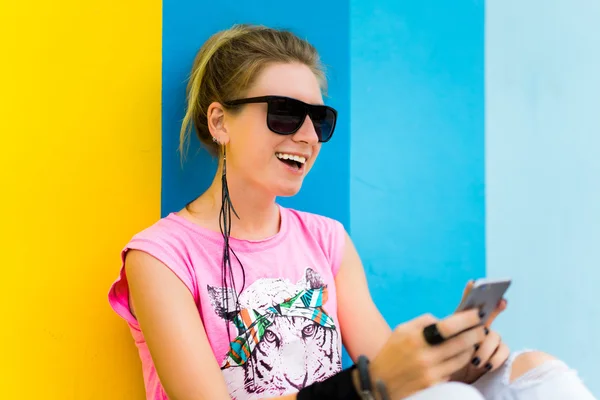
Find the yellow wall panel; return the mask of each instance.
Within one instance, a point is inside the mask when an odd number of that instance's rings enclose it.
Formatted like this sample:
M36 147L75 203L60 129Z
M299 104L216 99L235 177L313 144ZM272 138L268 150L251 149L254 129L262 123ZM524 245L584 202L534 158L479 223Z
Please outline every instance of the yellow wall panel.
M107 292L119 268L119 252L131 235L160 217L161 135L161 1L15 1L1 0L0 5L0 38L2 46L0 69L0 237L1 262L0 399L143 399L143 386L137 354L126 326L107 305Z

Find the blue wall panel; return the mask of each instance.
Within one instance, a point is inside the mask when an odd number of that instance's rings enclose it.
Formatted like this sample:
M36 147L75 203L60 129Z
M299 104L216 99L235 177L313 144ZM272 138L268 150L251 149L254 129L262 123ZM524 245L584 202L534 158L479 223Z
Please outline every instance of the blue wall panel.
M453 311L459 300L467 280L485 275L484 123L484 5L477 1L432 1L352 0L350 13L351 73L351 149L350 200L351 232L364 262L374 298L387 320L393 325L430 311L441 317Z
M178 150L178 138L185 105L185 84L196 52L209 36L236 23L250 23L290 29L300 36L306 38L316 47L328 69L329 83L329 95L325 102L339 110L340 118L334 138L324 146L314 167L308 176L300 193L296 197L280 199L281 204L329 216L349 225L349 91L348 2L340 0L323 2L314 0L304 1L301 7L286 5L278 1L263 0L250 2L220 1L216 9L205 1L164 1L163 8L163 134L162 215L181 208L187 202L201 193L210 185L217 165L204 150L200 150L196 138L191 142L188 160L182 169Z

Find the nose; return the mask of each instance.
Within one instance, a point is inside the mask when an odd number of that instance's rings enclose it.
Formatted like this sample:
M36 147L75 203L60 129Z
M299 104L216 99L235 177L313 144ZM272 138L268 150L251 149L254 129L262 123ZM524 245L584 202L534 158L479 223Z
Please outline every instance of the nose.
M307 115L302 125L299 129L293 136L293 140L297 142L304 142L310 145L315 145L318 143L319 139L317 134L313 123L309 115Z

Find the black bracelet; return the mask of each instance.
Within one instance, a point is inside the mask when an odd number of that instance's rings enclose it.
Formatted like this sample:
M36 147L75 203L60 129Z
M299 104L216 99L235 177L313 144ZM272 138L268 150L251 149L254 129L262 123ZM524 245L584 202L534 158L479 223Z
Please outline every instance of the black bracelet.
M361 388L360 386L361 395L363 400L374 400L375 398L373 394L374 391L377 392L382 400L389 400L390 398L389 394L385 385L381 380L377 380L375 383L376 390L373 390L371 377L368 366L369 366L369 361L366 356L360 355L357 361L357 367L359 372Z
M357 366L359 374L360 382L360 388L361 396L363 400L374 400L374 397L372 388L371 379L368 366L369 366L369 361L367 357L363 355L360 355L357 360Z
M316 382L300 390L297 394L297 400L361 400L361 399L355 388L352 376L352 371L357 367L353 366L321 382Z
M384 383L380 380L377 380L376 384L377 390L382 400L390 400L390 397L387 388Z

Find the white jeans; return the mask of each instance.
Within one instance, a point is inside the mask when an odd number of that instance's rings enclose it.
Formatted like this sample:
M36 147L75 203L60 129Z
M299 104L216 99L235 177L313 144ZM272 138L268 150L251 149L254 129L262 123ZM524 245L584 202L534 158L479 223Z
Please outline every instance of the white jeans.
M523 352L512 354L505 364L497 370L485 375L472 385L453 383L441 384L418 393L412 396L406 400L540 400L597 400L585 386L575 371L570 368L562 361L556 360L549 361L531 370L511 383L510 376L513 361Z

